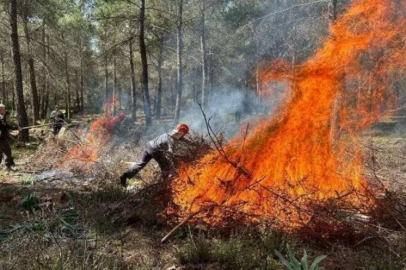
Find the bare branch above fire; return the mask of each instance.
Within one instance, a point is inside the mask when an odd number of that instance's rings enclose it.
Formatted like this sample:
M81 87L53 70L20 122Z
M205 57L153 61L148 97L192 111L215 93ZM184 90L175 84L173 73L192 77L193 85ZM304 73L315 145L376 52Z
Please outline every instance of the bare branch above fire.
M245 167L241 166L239 166L238 162L237 162L230 160L225 151L222 145L212 128L210 124L211 117L209 118L208 119L200 103L198 103L199 106L203 115L208 135L215 147L218 152L226 161L228 163L233 167L239 172L243 173L246 177L251 178L251 174ZM248 124L247 126L247 132L248 130Z

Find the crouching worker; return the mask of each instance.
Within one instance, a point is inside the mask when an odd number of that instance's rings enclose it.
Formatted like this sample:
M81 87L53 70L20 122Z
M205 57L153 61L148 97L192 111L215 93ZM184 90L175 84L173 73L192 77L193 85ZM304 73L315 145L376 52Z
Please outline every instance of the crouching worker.
M6 110L6 109L5 105L1 104L0 105L0 163L2 162L3 156L4 154L6 158L5 162L7 169L10 170L15 166L14 160L12 156L12 153L10 143L11 135L9 132L10 129L20 129L18 128L14 128L7 123L9 115L9 114Z
M125 187L127 186L127 179L134 177L140 170L144 168L151 159L154 159L159 164L162 174L162 179L167 179L170 171L173 166L173 161L172 159L174 150L176 145L176 141L182 139L185 135L189 133L189 127L185 124L179 124L174 130L169 133L165 133L150 141L145 144L144 152L142 157L139 163L135 165L126 172L120 176L120 184ZM166 156L167 152L171 157L169 160Z

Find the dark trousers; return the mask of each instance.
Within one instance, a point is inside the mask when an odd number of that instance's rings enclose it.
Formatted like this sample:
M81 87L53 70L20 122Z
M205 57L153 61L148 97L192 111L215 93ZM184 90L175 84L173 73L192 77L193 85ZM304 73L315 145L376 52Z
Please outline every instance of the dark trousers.
M149 153L148 151L144 151L143 155L139 163L136 164L127 171L126 174L128 178L132 178L133 177L148 164L148 162L152 159L156 160L156 161L160 167L163 179L167 179L170 169L170 162L164 154L165 153L161 152Z
M11 149L10 145L8 141L4 139L0 140L0 163L1 163L4 154L6 156L5 163L8 169L15 165L14 162L12 155Z
M64 124L55 123L53 126L53 131L54 135L57 135L60 131L63 125Z

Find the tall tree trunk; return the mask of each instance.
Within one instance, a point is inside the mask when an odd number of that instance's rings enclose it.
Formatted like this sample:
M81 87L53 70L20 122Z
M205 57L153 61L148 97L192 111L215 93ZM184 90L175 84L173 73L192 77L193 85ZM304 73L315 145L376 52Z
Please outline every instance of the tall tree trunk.
M44 106L43 111L44 109L44 115L43 119L46 119L49 106L50 98L50 92L48 75L46 74L45 81L45 97ZM48 34L46 37L46 43L47 45L45 50L46 58L45 56L46 67L50 66L49 65L50 47L50 37ZM45 72L45 73L47 73L46 69Z
M80 53L80 57L79 76L79 87L78 106L78 112L80 112L82 116L84 112L84 87L83 68L83 43L81 38L79 46Z
M11 37L12 45L13 59L15 75L15 84L16 92L18 100L18 118L20 127L24 127L28 126L28 119L26 110L25 105L23 89L23 79L22 75L21 62L19 40L18 34L17 15L17 0L10 0L10 15ZM29 141L29 134L28 129L20 131L20 140L25 141Z
M64 34L62 34L62 39L63 39L65 44L64 51L65 72L66 78L66 115L69 120L71 117L71 95L70 91L71 85L70 80L69 67L67 50L66 46L66 42L64 38Z
M9 82L6 87L6 97L5 104L7 107L7 109L10 105L9 99L10 91L10 90L14 89L10 86L12 84ZM12 90L11 92L13 92Z
M40 106L37 87L36 83L35 68L32 49L31 44L30 35L28 27L28 16L25 14L23 18L23 27L26 38L26 41L28 53L28 63L29 67L30 81L32 97L33 119L35 124L39 119L39 111Z
M264 97L262 95L260 87L259 69L258 66L255 70L255 82L256 102L256 112L259 113L262 111L261 106L261 101ZM261 59L260 54L260 42L257 31L256 27L253 27L253 35L255 38L255 62L257 67L260 63ZM294 54L294 49L293 52Z
M68 119L72 118L71 117L71 97L70 88L71 88L69 71L68 62L67 52L65 50L65 64L66 82L66 114Z
M117 64L116 57L117 59L116 52L117 51L114 51L113 56L113 98L115 99L113 103L112 102L113 110L113 115L116 115L117 113L117 107L121 106L120 105L120 98L118 94L118 90L117 73ZM117 100L117 104L115 104L116 100Z
M84 113L84 84L83 67L83 56L81 56L80 76L80 111L83 116Z
M205 20L205 0L201 0L200 3L200 15L201 13L200 20L200 33L202 60L202 81L201 85L202 101L202 105L204 109L207 105L208 96L207 89L207 60L206 41Z
M104 36L104 63L105 81L105 103L109 102L110 94L109 88L108 65L107 44L106 46L107 34L105 31Z
M140 32L139 37L140 51L142 67L142 80L141 78L143 96L144 102L144 111L146 118L146 125L151 127L152 123L151 106L150 101L148 83L148 67L146 47L145 40L145 0L141 0L140 17Z
M8 105L6 101L6 93L5 76L4 58L4 53L1 49L0 53L1 69L2 70L1 74L2 84L1 82L2 94L2 99L1 103L2 103L7 106Z
M78 70L75 70L75 84L76 96L75 94L76 101L75 99L76 105L76 111L77 113L80 112L80 83L80 79Z
M43 53L44 65L43 72L42 93L43 91L41 106L41 119L46 119L47 117L47 113L49 102L49 94L48 79L47 68L49 64L49 36L46 35L46 30L44 24L42 36L42 41L44 45L43 48Z
M213 59L213 53L212 55L209 51L208 64L208 85L209 99L210 101L212 94L213 96L213 91L215 83L215 65Z
M178 7L178 11L177 34L177 92L175 110L174 121L176 124L179 120L182 103L183 81L182 57L183 43L183 35L182 30L183 32L183 20L182 16L183 12L183 0L179 0Z
M47 77L46 70L46 66L47 64L45 58L46 60L46 36L45 25L43 25L42 28L42 37L43 51L42 55L43 59L43 64L41 70L41 79L40 96L39 100L40 110L40 118L43 119L46 113L44 112L44 108L46 93L46 75Z
M11 96L12 100L11 100L12 102L12 110L15 111L17 110L17 106L16 93L15 83L13 82L16 80L14 80L10 82L10 87L12 94L12 98ZM27 119L27 124L28 122L28 117Z
M158 84L156 100L156 106L155 110L156 114L156 119L160 119L161 117L162 94L162 69L163 57L163 53L164 39L162 35L160 42L159 52L158 59Z
M136 103L137 99L136 92L136 79L134 63L133 48L133 41L131 38L129 42L130 57L130 61L131 77L131 82L132 96L132 100L131 107L132 115L131 117L132 121L136 121L137 118L136 113L136 108L137 110Z
M178 72L174 70L172 71L171 82L171 110L174 114L176 105L177 87L177 79L176 72Z
M107 103L109 99L109 95L110 96L108 85L109 86L108 68L108 63L107 54L104 58L105 61L104 62L105 79L105 102Z
M116 71L116 76L115 81L116 79L116 83L117 91L116 89L118 102L117 108L120 112L122 108L122 91L121 84L120 80L117 79L117 70ZM115 67L117 68L117 66Z
M196 81L194 80L193 79L192 84L193 101L194 103L198 103L200 101L198 95L199 92L196 85ZM192 73L195 75L193 76L198 76L199 71L197 69L193 68Z

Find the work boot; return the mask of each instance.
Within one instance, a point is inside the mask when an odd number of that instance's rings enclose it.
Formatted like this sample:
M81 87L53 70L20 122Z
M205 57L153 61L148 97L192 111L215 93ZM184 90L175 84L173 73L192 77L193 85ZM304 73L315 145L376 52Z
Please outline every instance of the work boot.
M119 179L120 181L120 185L124 187L127 187L127 181L128 177L126 173L125 173L121 175Z
M13 158L9 158L11 159L6 162L6 167L8 171L15 171L15 164Z
M13 171L17 170L15 169L15 165L13 164L9 165L11 164L6 164L6 167L7 171Z

